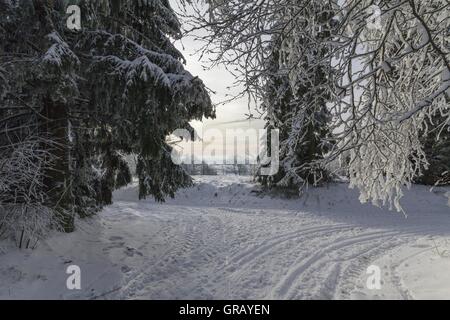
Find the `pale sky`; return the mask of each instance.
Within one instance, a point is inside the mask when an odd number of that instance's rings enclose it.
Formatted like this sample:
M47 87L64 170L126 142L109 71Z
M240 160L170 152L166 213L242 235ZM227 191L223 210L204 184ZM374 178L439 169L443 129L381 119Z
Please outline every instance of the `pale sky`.
M176 41L176 46L183 54L187 62L185 67L189 72L203 80L207 87L217 93L211 96L214 103L218 103L227 99L227 94L237 93L241 91L241 88L237 88L227 89L234 86L234 77L223 67L216 67L212 69L206 69L202 66L208 66L205 62L198 61L200 56L195 52L201 47L201 43L190 37L185 37L180 41ZM216 120L206 119L202 122L195 121L191 123L195 129L202 127L203 131L211 129L217 129L225 133L225 129L240 129L244 130L253 129L262 129L264 126L264 121L259 119L247 120L245 115L249 113L247 99L244 98L239 100L230 102L225 105L218 105L217 108ZM245 146L238 142L237 149L237 153L241 154L245 153ZM170 0L173 8L177 12L176 0ZM252 111L255 116L259 114Z
M237 93L243 88L237 88L227 89L227 87L232 87L234 83L234 77L223 67L216 67L213 69L204 70L203 65L208 67L207 63L199 61L200 55L195 52L201 48L201 43L189 36L175 43L176 47L182 52L187 61L185 68L195 76L199 76L204 82L206 86L217 93L211 97L215 103L223 101L227 98L226 94ZM238 121L246 120L245 114L249 113L246 98L241 100L231 102L224 106L219 106L217 112L217 120L212 121L210 120L203 122L207 125L220 125L225 122ZM177 0L169 0L175 11L178 11ZM263 121L252 120L251 127L261 125ZM206 60L204 56L203 60Z
M215 67L212 69L204 69L202 65L208 65L199 61L199 54L195 53L202 45L190 37L185 37L181 42L177 40L176 46L183 54L186 59L186 69L195 76L199 76L203 81L207 87L216 93L211 96L213 102L217 103L227 99L227 95L240 92L239 88L228 89L234 85L234 77L223 67ZM243 121L242 125L246 125L246 122L253 127L261 125L262 121L255 120L247 121L245 115L249 113L247 99L244 98L239 100L230 102L225 105L219 105L217 109L217 120L205 120L203 125L221 125L234 121Z

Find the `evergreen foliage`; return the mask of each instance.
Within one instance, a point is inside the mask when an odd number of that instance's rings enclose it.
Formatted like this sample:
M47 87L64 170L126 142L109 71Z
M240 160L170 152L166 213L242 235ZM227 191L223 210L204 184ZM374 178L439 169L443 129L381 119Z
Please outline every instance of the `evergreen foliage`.
M55 159L52 165L40 168L35 178L42 180L42 193L46 195L45 205L55 210L62 219L65 231L72 231L75 212L84 217L111 203L113 190L131 182L132 174L124 157L133 153L138 157L137 173L141 198L152 195L161 202L167 196L172 196L177 188L189 185L191 181L188 175L170 160L171 147L166 143L166 137L177 128L190 128L189 121L214 116L214 109L203 82L184 69L182 54L174 47L172 40L180 38L180 23L167 0L82 0L78 1L0 0L0 147L13 150L16 144L34 135L42 139L41 148ZM80 5L82 15L82 28L78 31L68 30L66 8L70 4Z

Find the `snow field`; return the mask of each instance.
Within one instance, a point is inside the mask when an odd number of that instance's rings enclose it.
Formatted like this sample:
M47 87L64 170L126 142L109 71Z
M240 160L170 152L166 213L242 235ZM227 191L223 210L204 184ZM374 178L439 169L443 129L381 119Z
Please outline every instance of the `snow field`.
M68 235L57 234L45 241L34 251L17 251L7 244L6 253L0 256L0 298L113 299L379 299L450 298L450 212L446 197L447 188L439 188L430 193L427 187L417 186L407 192L403 202L408 217L358 202L358 195L345 184L335 184L324 188L312 189L300 198L281 198L275 195L263 195L249 178L231 176L217 177L196 177L196 186L178 192L176 197L161 205L151 200L138 201L135 184L115 193L115 202L96 217L78 222L77 232ZM65 287L67 265L78 264L82 272L82 289L71 291ZM369 290L366 285L367 276L366 272L368 265L377 265L381 270L381 290Z

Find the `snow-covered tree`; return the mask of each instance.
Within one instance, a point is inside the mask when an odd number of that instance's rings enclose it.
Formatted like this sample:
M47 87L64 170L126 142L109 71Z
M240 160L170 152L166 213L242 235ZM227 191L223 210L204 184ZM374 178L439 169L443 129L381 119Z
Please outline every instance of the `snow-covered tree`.
M47 234L50 229L59 229L63 221L59 220L61 216L51 207L47 206L48 196L43 185L43 179L38 177L42 172L54 165L55 160L50 152L42 149L42 144L52 145L51 141L43 141L41 137L27 136L23 140L13 134L14 145L1 144L0 153L0 238L14 238L19 248L32 248L36 246L37 242Z
M450 118L449 105L445 96L449 94L450 81L449 70L449 5L448 1L378 1L352 1L341 2L342 11L339 17L339 27L335 37L336 67L339 81L334 92L341 97L335 105L336 113L349 115L336 123L343 128L338 135L340 144L333 156L346 149L351 148L349 168L351 185L361 189L361 201L371 200L375 204L388 203L401 211L399 200L402 195L402 187L409 185L427 163L420 137L427 132L425 119L439 113L446 119ZM378 24L374 15L373 4L377 4ZM447 119L442 125L448 125Z
M291 132L292 114L293 107L291 105L293 98L292 90L289 81L288 71L283 72L280 62L281 39L272 39L273 43L271 47L272 55L266 63L269 75L266 82L264 92L264 99L261 104L261 108L266 112L265 118L266 122L265 128L270 138L271 129L279 129L279 139L281 146L279 158L280 162L280 167L277 173L271 176L261 175L259 171L257 173L257 180L264 186L273 187L286 176L286 170L284 164L288 148L287 144ZM267 148L268 154L272 154L271 143L267 143L265 148ZM270 166L270 162L266 164L261 164L262 167Z
M86 12L87 20L85 24L86 32L79 37L74 47L92 56L87 71L89 78L88 83L96 83L96 90L90 93L90 97L86 97L101 115L110 119L109 123L98 130L104 142L100 149L106 148L106 153L112 144L114 150L124 153L134 153L138 155L137 172L140 182L140 198L152 194L160 201L167 195L172 195L177 188L190 184L190 178L178 167L173 164L170 156L171 148L164 140L176 128L190 128L188 122L193 119L201 120L203 116L212 117L214 113L209 96L201 80L193 76L185 70L182 63L183 57L173 45L169 37L180 38L180 25L168 1L155 0L141 2L131 1L87 1L81 2L82 11ZM124 163L108 159L112 163ZM115 130L110 131L111 124Z
M48 196L47 206L61 213L65 231L73 231L73 218L75 210L84 216L111 202L111 191L129 182L132 176L124 157L128 154L137 154L137 173L140 184L140 197L153 195L159 200L174 193L177 188L191 183L190 177L170 160L171 147L166 143L166 136L177 128L189 128L189 120L215 116L208 93L201 80L184 69L182 56L171 41L180 37L180 23L167 0L126 1L118 0L84 0L76 1L82 12L82 30L69 30L66 24L66 8L70 1L12 0L0 0L0 108L1 136L37 134L44 141L40 147L56 159L52 166L44 169L37 175L37 179L42 179L44 191ZM2 140L2 146L13 145L7 140ZM57 144L57 148L50 147L47 141Z
M416 180L417 182L428 185L446 185L450 184L450 126L442 126L443 119L441 115L437 115L432 118L426 120L427 133L421 136L420 140L422 143L428 165L424 169L421 174Z
M312 68L316 68L326 60L331 61L331 68L321 86L330 97L329 108L333 121L331 126L336 144L323 159L324 164L331 163L343 154L349 154L348 168L351 185L361 191L361 201L371 201L375 204L388 204L401 211L400 201L403 186L409 186L428 164L420 138L427 130L425 120L439 113L445 119L440 126L448 126L450 117L448 98L450 89L449 49L450 5L446 0L419 1L415 0L386 0L304 1L282 0L256 1L222 1L210 0L207 7L196 6L191 17L193 31L203 26L210 29L210 33L199 38L206 41L204 51L211 56L214 63L224 63L244 87L244 92L257 101L263 101L268 72L266 67L271 55L270 45L274 36L289 38L294 33L293 41L308 39L307 45L309 50L322 50L325 46L329 51L324 55L324 59L312 64L308 70L299 69L291 75L301 78ZM288 49L291 65L296 67L303 64L305 46L295 45ZM329 14L332 10L332 27L329 35L323 35L318 17ZM279 23L279 16L290 16L284 23ZM296 24L300 25L304 22L304 28L291 28ZM321 91L318 87L315 96Z
M315 17L316 21L300 20L296 19L288 14L283 15L283 19L289 21L292 32L280 38L273 37L272 54L268 62L267 75L263 97L262 109L266 112L267 129L280 129L280 170L275 176L259 177L264 184L275 185L286 187L301 187L306 184L315 185L328 179L328 174L325 168L321 166L321 161L330 148L331 136L329 128L330 116L326 104L330 96L327 85L327 78L331 70L331 60L326 58L328 51L327 45L321 43L322 39L329 37L331 25L331 10L327 13L322 7L313 5L307 9L308 14ZM297 30L301 30L308 27L307 23L314 23L314 27L317 33L314 38L306 37L303 33L297 34Z

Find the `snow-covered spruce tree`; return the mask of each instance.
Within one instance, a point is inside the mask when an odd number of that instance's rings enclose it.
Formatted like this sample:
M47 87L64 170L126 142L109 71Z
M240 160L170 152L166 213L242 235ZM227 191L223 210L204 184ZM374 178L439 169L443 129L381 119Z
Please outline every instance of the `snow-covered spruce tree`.
M168 2L164 0L146 1L80 1L80 7L85 14L84 29L77 37L74 49L90 56L90 63L86 68L87 83L95 84L95 90L91 90L84 99L88 100L88 111L94 107L100 117L108 117L109 121L102 125L104 120L99 118L97 130L102 142L99 146L99 150L103 155L108 168L114 167L126 169L125 163L119 160L117 152L124 154L137 153L137 173L140 184L140 198L151 194L161 201L167 195L172 196L177 188L191 183L190 177L170 160L171 148L164 139L176 128L190 128L188 122L193 119L201 120L203 116L212 117L214 112L209 96L201 80L184 70L181 53L172 45L169 37L176 38L180 37L180 24ZM107 171L112 189L116 185L118 172ZM124 170L120 170L122 178Z
M283 145L280 150L280 167L278 173L271 176L261 175L259 169L256 173L257 181L266 187L271 187L275 185L286 176L286 172L282 164L286 157L285 147L289 137L289 133L291 129L289 122L292 110L290 104L293 99L292 91L289 81L289 77L286 71L282 71L280 65L280 51L282 41L273 36L271 48L272 54L267 62L267 70L268 74L265 86L264 97L261 107L265 112L265 119L266 123L265 128L269 136L267 141L270 141L270 131L274 129L279 129L279 140ZM272 154L271 143L266 144L267 154ZM266 164L261 164L262 167L270 166L270 163Z
M52 194L45 183L44 174L49 173L56 165L55 152L62 146L42 131L42 125L47 118L43 115L43 108L35 108L36 102L46 93L39 80L43 67L43 61L38 59L39 53L37 49L38 43L35 36L40 32L32 22L36 23L30 3L7 1L0 1L0 237L13 238L19 247L34 247L37 243L51 228L58 229L65 223L60 211L55 210L55 206L50 205Z
M1 58L0 62L1 108L2 123L8 126L9 134L13 123L6 117L10 114L20 119L13 129L22 134L22 126L35 127L37 133L44 141L54 141L59 148L51 148L47 142L42 143L42 149L57 160L53 166L39 173L35 178L43 180L43 188L49 199L47 205L60 213L66 231L72 231L74 210L85 215L111 201L112 190L129 182L132 177L123 156L136 153L138 160L137 173L140 184L140 197L151 195L162 201L166 195L172 195L177 188L191 183L189 176L180 168L171 162L170 147L165 143L166 136L176 129L189 127L189 120L214 116L214 110L202 81L184 70L182 55L172 44L171 39L180 37L180 25L168 2L164 0L134 1L105 0L101 1L77 1L82 13L82 30L70 31L66 26L66 7L71 1L0 0Z
M281 38L273 37L272 55L269 59L268 74L265 83L266 88L263 94L264 98L262 108L266 113L267 129L280 129L280 170L275 176L259 177L263 184L300 188L306 184L314 186L329 179L327 170L321 166L321 161L330 148L331 140L331 133L329 128L330 116L326 104L330 96L327 85L327 79L331 70L331 60L325 58L330 50L321 41L329 37L332 18L331 11L324 11L320 5L316 6L312 5L306 8L304 14L312 19L296 19L287 13L282 19L290 20L292 33ZM303 33L297 34L295 30L307 28L307 24L314 24L313 30L317 33L314 37L307 38Z
M270 48L272 53L267 62L267 72L268 74L265 86L264 99L261 105L261 109L265 111L265 119L266 123L265 128L268 134L267 141L271 140L270 134L273 129L279 129L279 141L285 146L286 141L288 141L290 129L289 122L291 114L291 102L293 98L291 87L289 81L289 77L286 71L281 70L280 63L280 50L282 41L274 35ZM256 171L256 180L261 183L264 187L273 187L286 176L286 172L282 164L286 154L283 152L287 148L281 148L280 153L280 167L277 173L271 176L261 175L260 170ZM266 144L267 154L272 154L271 143ZM265 164L260 164L261 167L268 167L270 163Z
M4 156L15 155L24 143L29 145L28 140L39 141L40 145L27 148L26 159L19 161L17 165L23 165L22 161L32 161L33 150L36 155L36 166L34 166L33 181L28 179L24 170L23 185L15 187L25 190L28 186L34 186L33 198L28 198L11 196L9 201L4 201L0 204L9 208L3 213L7 216L13 211L12 207L23 208L32 201L34 205L38 204L55 212L55 220L60 221L68 232L72 230L73 216L70 212L71 190L69 183L69 156L66 106L78 93L74 78L74 71L78 63L78 58L70 52L57 33L48 6L42 1L11 1L1 0L0 5L0 27L1 31L0 42L0 67L7 84L2 90L0 106L1 114L0 142L2 149L10 150ZM44 210L33 210L34 214L44 216ZM23 209L24 213L30 214L29 209ZM35 219L29 219L32 224ZM52 158L51 162L45 158ZM17 160L21 157L12 157Z

